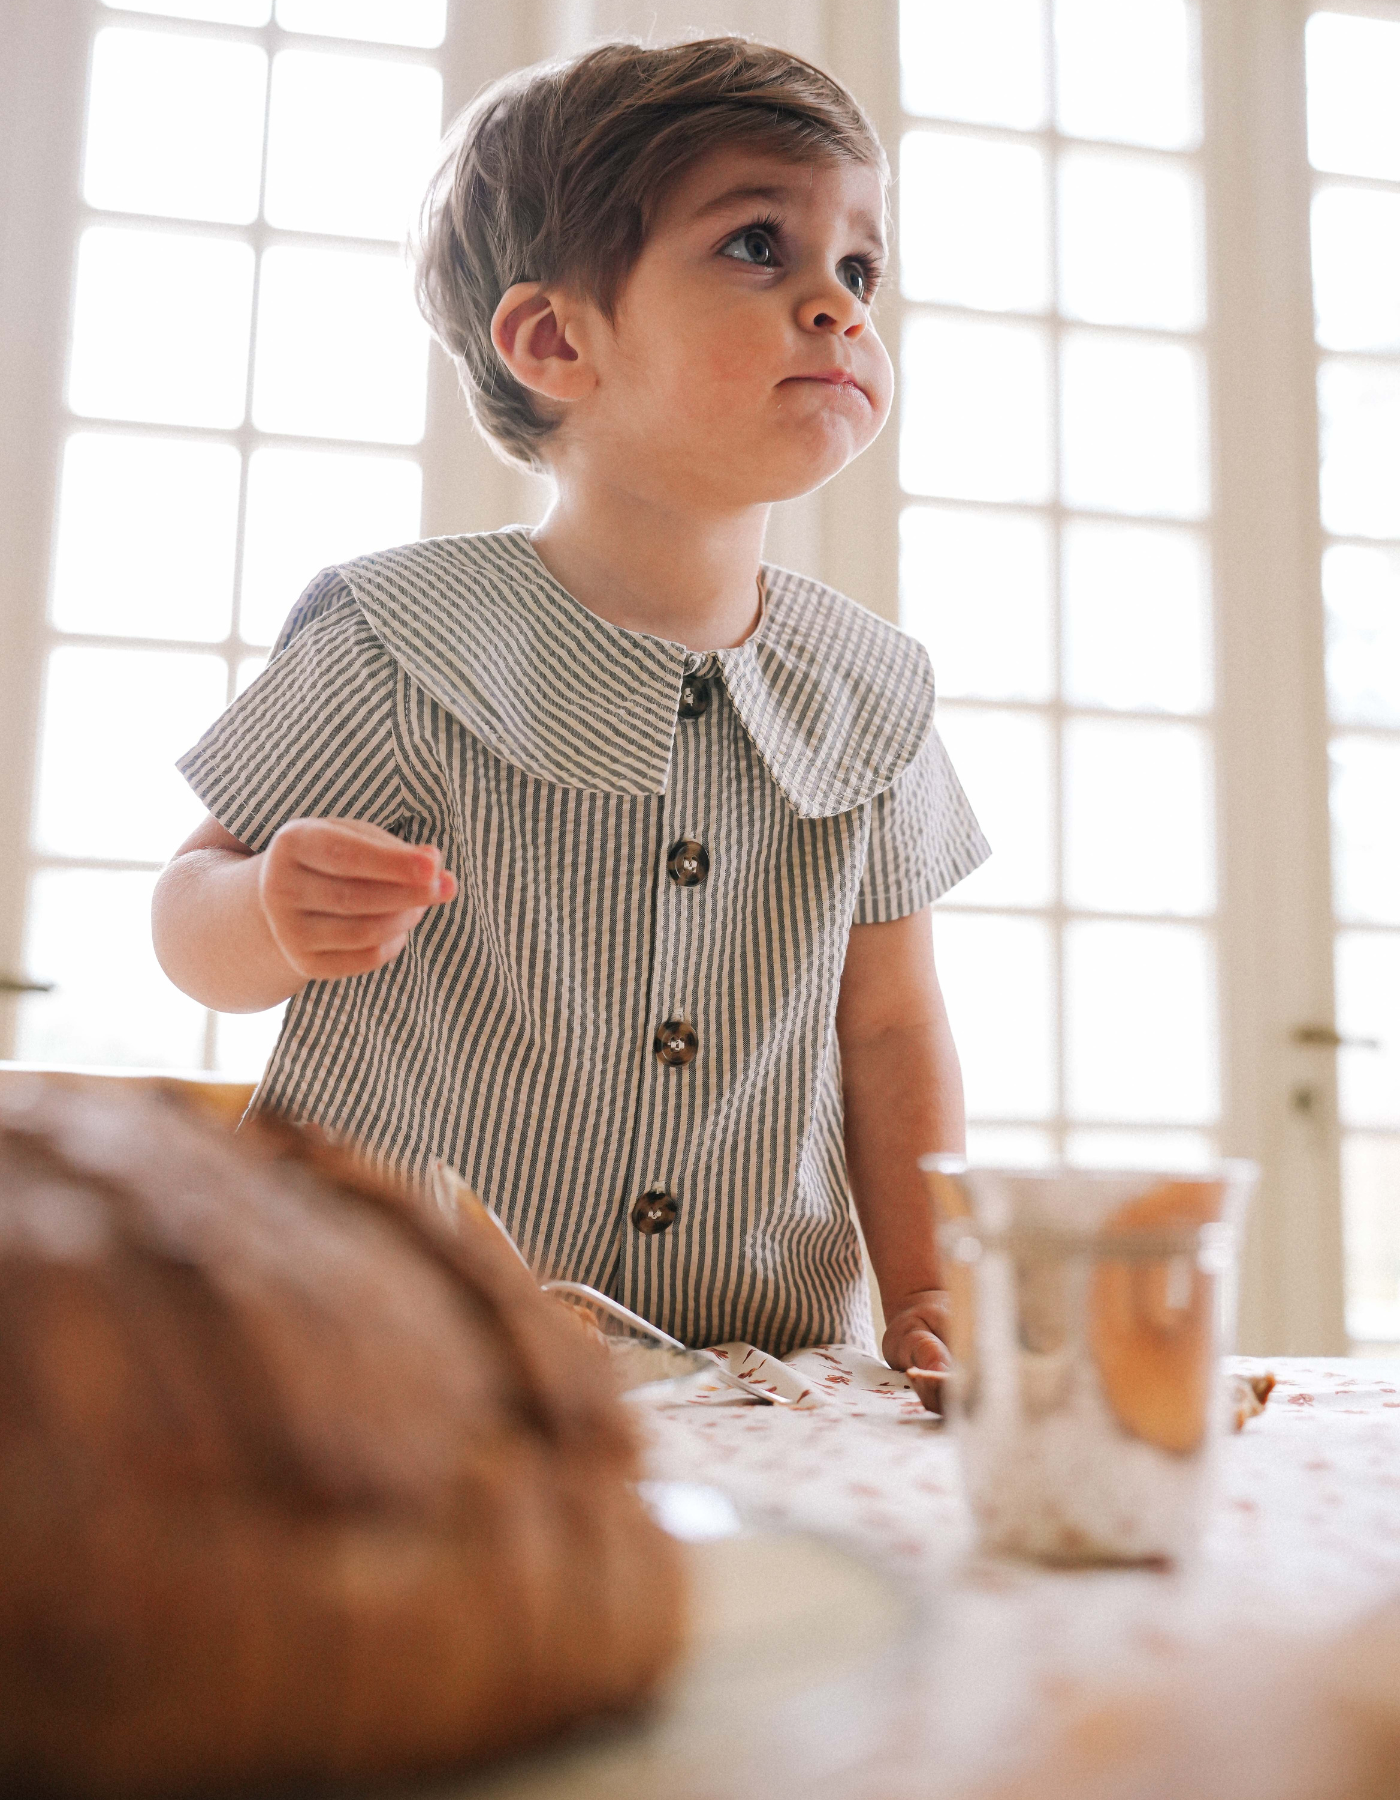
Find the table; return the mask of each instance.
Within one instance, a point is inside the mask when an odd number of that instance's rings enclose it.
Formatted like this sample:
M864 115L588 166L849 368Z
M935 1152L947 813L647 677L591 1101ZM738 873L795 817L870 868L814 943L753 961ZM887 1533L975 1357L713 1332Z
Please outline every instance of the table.
M1239 1371L1273 1370L1279 1382L1264 1413L1225 1443L1218 1504L1199 1560L1176 1573L1138 1570L1049 1571L976 1555L950 1437L884 1366L845 1347L799 1352L784 1380L813 1397L801 1410L756 1407L707 1384L635 1399L652 1479L722 1488L748 1527L778 1546L794 1530L854 1553L859 1567L878 1571L890 1600L882 1633L823 1681L806 1669L808 1694L758 1691L744 1682L699 1707L685 1733L628 1750L625 1739L533 1765L469 1790L495 1800L666 1793L666 1800L775 1800L788 1790L809 1800L949 1800L975 1794L1124 1796L1191 1792L1193 1800L1400 1792L1400 1361L1236 1359ZM1350 1655L1381 1688L1363 1729L1328 1700L1328 1682ZM1393 1782L1366 1789L1345 1763L1354 1741L1393 1729ZM1378 1651L1327 1647L1389 1599L1397 1604ZM797 1568L770 1588L782 1607L805 1578ZM807 1627L795 1616L771 1641L800 1638ZM696 1736L704 1713L714 1749ZM1243 1746L1244 1764L1224 1772Z

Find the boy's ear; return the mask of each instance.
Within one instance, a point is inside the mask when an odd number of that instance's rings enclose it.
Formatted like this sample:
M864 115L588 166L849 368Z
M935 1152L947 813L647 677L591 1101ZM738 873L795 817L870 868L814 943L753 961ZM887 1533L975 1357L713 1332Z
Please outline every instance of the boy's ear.
M491 337L498 354L516 379L529 390L544 397L565 402L578 399L595 385L595 376L586 356L580 355L580 307L559 290L528 282L513 284L501 298L491 321Z

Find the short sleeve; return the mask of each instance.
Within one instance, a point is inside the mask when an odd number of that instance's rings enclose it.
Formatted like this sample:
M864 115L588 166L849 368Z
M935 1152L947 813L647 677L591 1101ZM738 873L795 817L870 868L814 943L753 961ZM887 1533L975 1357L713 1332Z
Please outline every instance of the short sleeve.
M309 588L290 617L267 668L176 764L212 815L253 852L261 851L284 823L303 817L349 817L392 828L406 810L393 729L398 667L345 586L322 577Z
M873 800L868 857L853 919L856 924L886 922L918 911L942 895L986 860L990 851L936 729L931 729L919 753L892 785Z

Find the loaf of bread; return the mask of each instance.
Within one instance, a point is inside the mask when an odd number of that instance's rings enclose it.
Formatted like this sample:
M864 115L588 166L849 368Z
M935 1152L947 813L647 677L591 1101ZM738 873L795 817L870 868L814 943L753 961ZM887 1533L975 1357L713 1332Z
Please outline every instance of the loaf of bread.
M280 1127L229 1135L157 1098L114 1101L36 1081L0 1090L0 1791L131 1797L366 1781L458 1768L639 1703L671 1666L682 1635L679 1555L637 1499L635 1449L605 1364L492 1233L457 1239L409 1194Z

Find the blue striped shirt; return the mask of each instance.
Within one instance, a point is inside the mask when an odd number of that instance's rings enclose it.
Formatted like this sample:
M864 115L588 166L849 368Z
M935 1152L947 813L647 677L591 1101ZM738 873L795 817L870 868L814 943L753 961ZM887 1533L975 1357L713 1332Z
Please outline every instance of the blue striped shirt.
M412 1176L442 1157L498 1212L538 1271L598 1285L688 1343L746 1340L779 1353L819 1340L870 1343L871 1327L846 1169L835 1011L850 927L917 912L984 860L987 848L933 726L933 673L919 644L817 581L765 566L763 618L745 644L705 655L606 623L576 601L545 571L524 528L410 544L324 571L293 610L267 669L179 764L213 815L255 853L294 817L355 817L441 850L459 897L429 913L394 963L364 976L309 984L294 997L254 1105L318 1122Z

